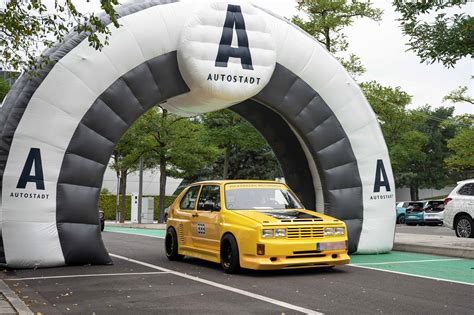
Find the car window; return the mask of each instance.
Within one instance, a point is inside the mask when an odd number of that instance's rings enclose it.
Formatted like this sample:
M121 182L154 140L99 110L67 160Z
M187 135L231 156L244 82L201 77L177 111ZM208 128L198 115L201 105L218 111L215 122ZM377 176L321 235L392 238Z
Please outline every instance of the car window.
M216 210L221 207L220 206L220 187L215 185L204 185L201 191L201 193L199 197L198 206L197 210Z
M188 189L188 190L185 195L182 199L180 203L180 209L189 210L193 210L195 207L197 197L199 192L200 186L193 186Z
M469 183L462 186L462 187L458 192L458 194L463 195L465 195L474 196L474 183Z

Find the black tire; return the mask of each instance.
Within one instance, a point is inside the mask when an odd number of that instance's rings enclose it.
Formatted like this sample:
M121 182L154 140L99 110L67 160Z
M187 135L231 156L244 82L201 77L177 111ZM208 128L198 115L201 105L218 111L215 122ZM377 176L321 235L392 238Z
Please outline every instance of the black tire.
M239 254L237 242L233 236L228 234L223 237L221 244L221 265L223 269L226 273L232 274L237 273L240 269Z
M405 216L406 215L402 214L398 216L397 221L398 224L404 224L405 222Z
M182 260L184 256L179 254L178 253L178 241L176 232L174 228L170 227L167 231L165 239L165 249L167 258L172 261L177 261Z
M462 214L456 218L454 226L455 232L457 237L464 238L473 238L474 236L473 226L473 222L472 218L468 215L466 214Z

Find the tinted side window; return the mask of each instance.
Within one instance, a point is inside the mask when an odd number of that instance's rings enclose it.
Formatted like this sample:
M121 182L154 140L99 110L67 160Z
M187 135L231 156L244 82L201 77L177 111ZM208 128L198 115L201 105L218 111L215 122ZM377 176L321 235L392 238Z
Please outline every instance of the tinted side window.
M189 210L193 210L195 207L197 197L199 192L200 186L193 186L188 190L183 198L180 203L180 208L182 209Z
M470 184L465 184L458 192L458 194L463 195L467 195L474 196L474 183L468 183Z
M205 185L207 186L203 186L199 199L198 206L197 210L206 210L205 208L206 202L209 206L209 204L213 204L217 206L218 207L220 207L220 188L219 186L209 185Z

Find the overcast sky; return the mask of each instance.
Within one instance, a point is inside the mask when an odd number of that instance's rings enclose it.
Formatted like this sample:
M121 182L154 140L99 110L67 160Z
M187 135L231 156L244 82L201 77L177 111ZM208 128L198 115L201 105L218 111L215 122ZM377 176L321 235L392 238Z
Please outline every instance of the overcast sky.
M358 81L375 80L384 85L399 86L406 92L413 96L413 108L427 104L435 107L443 105L448 106L453 104L446 102L442 103L442 98L451 91L461 85L469 86L471 97L474 97L474 80L470 78L474 73L474 64L472 59L466 58L459 61L454 68L447 68L438 63L430 65L420 63L419 59L414 53L405 51L408 47L404 44L408 41L402 34L399 24L396 20L399 15L394 11L390 1L373 0L374 5L384 11L382 22L375 22L368 19L360 19L355 21L353 25L346 29L350 46L348 51L359 56L367 71ZM299 12L295 9L296 0L249 0L284 17L290 18ZM88 3L84 0L75 0L79 7L85 11L97 11L99 0L93 0ZM474 114L474 106L466 103L462 104L458 103L456 107L456 114L467 113ZM466 14L474 15L474 3L470 2L461 9L452 10L448 13L465 11Z

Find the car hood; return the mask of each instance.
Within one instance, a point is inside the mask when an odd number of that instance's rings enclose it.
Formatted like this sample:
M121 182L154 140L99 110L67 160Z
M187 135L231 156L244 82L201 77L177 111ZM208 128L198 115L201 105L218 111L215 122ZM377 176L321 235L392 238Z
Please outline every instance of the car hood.
M339 222L339 220L326 215L304 209L293 209L285 210L236 210L232 212L234 212L263 224L294 223L332 222Z

